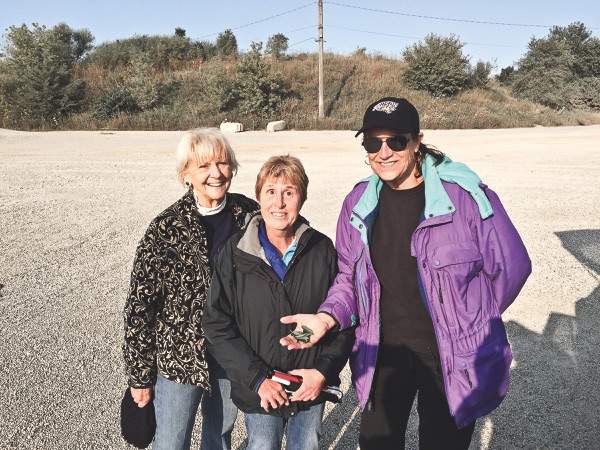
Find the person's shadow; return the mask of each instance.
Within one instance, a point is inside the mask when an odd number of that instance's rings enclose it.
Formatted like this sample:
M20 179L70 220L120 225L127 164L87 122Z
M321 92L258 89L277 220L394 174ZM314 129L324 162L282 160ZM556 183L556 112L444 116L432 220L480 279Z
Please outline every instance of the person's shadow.
M511 382L509 394L498 410L486 418L480 419L470 449L550 449L555 450L600 448L600 289L599 285L588 297L580 299L576 304L576 316L552 313L542 334L537 334L512 321L505 323L513 351L515 364L511 372ZM565 248L598 279L600 274L600 230L576 230L556 233Z

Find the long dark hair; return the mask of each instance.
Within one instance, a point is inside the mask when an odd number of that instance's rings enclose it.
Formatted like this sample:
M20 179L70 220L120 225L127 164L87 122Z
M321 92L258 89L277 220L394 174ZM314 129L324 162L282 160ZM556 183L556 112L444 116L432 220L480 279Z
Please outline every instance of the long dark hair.
M428 153L430 155L435 159L434 167L438 165L443 161L445 154L435 147L431 147L421 142L418 150L415 154L417 166L417 173L414 175L418 178L422 176L422 163ZM415 132L417 133L413 133L413 139L417 139L420 132Z

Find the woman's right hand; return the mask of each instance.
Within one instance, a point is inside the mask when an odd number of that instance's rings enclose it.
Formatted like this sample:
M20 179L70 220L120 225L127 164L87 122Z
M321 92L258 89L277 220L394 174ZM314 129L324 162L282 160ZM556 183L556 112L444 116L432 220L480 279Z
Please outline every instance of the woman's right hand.
M315 314L298 314L284 317L280 319L281 323L290 324L296 323L296 331L302 331L301 325L303 325L309 328L313 333L309 338L309 342L303 343L296 340L291 334L280 339L280 344L287 347L290 350L304 349L312 347L316 343L331 329L336 326L336 321L330 315L323 313L319 313Z
M279 382L266 378L261 384L258 390L258 393L261 399L261 406L267 413L270 407L275 409L283 405L289 405L289 400L287 394Z
M131 394L135 403L136 403L139 408L142 408L148 404L151 399L151 394L152 388L145 388L139 389L131 387Z

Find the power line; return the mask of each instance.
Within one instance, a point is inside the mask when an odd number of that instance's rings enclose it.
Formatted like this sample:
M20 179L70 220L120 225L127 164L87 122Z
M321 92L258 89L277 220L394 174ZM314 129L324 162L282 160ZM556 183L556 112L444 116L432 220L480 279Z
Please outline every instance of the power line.
M315 41L317 41L317 39L313 37L308 38L301 41L293 43L294 44L289 44L288 47L290 47L306 42L310 40Z
M314 25L310 25L312 26L309 26L292 30L282 31L281 33L285 35L291 33L302 31L309 29L315 29ZM292 44L289 44L288 47L289 47L303 43L310 40L314 40L316 38L311 37L298 42L296 42Z
M287 37L287 34L302 31L309 29L315 29L314 25L310 25L312 26L309 26L292 30L287 30L279 31ZM250 39L243 41L242 42L242 43L251 42L255 42L262 41L269 38L270 37L259 37L261 38ZM305 42L309 40L316 39L311 37L303 40L299 42L296 42L292 44L289 44L288 47L299 44Z
M327 29L328 28L340 29L344 30L364 33L371 34L387 36L394 37L404 38L418 40L423 39L421 38L410 36L405 36L387 33L378 32L363 30L341 27L330 25L325 25Z
M480 24L525 27L531 27L550 28L554 25L527 24L523 24L499 22L484 21L461 19L450 18L430 16L396 12L351 5L327 1L326 3L328 4L357 9L375 12L398 15L416 18L421 18L437 20Z
M325 27L339 29L356 32L386 36L417 40L422 40L423 38L386 33L355 29L335 26L331 25L328 25ZM488 46L495 47L520 48L520 46L516 46L496 44L490 44L467 42L461 42L462 44L469 45Z
M342 3L330 1L325 1L322 3L342 7L365 11L416 18L444 21L470 23L488 25L494 25L520 27L553 28L556 25L526 24L503 22L497 22L477 20L461 19L446 17L440 17L407 13L350 5ZM316 4L318 2L311 2L293 9L242 25L228 29L233 30L237 30L261 23L276 18L304 9ZM422 40L423 38L364 30L334 26L327 24L325 27L362 33L417 40ZM521 46L467 42L461 42L466 45L490 47L517 48ZM319 41L315 37L310 37L289 45L288 47L295 46L311 40ZM305 30L314 27L311 26L289 31L284 32L289 33ZM217 35L220 33L213 33L198 37L198 39ZM590 30L600 29L600 28L585 27Z
M525 24L502 22L498 22L441 17L413 14L358 6L329 1L323 1L326 4L367 11L417 18L445 21L491 25L522 27L551 28L556 25L529 24ZM316 4L318 2L312 2L302 6L262 19L232 28L228 28L231 30L237 30L289 14ZM351 31L388 36L406 38L419 40L420 38L383 33L332 26L331 24L326 27L343 29ZM513 46L508 46L489 44L469 43L464 44L474 45L504 47L515 47ZM220 32L200 36L198 39L218 35ZM291 45L296 45L307 41L313 38L309 38ZM590 30L600 29L597 27L585 27ZM311 28L313 26L291 31L292 32Z
M323 3L343 7L367 11L417 18L456 22L506 26L523 27L550 28L556 25L529 24L525 24L502 22L498 22L441 17L404 13L398 12L345 4L336 2L326 1ZM302 6L262 19L236 27L229 30L236 30L260 23L295 12L313 5L318 2L312 2ZM338 27L337 28L360 32L390 36L405 37L391 34L371 32L362 30L354 30L346 28ZM218 32L201 36L197 39L218 35ZM585 27L592 30L600 29L597 27ZM487 44L479 44L471 43L471 45L489 45ZM419 39L421 38L407 37L413 39ZM336 28L330 25L325 25L329 27ZM292 31L298 31L303 29L301 29Z
M272 16L253 22L233 28L230 28L230 30L237 30L243 28L260 23L294 12L312 5L317 2L313 2L303 6ZM213 34L208 34L200 37L197 39L201 39L207 37L214 36L220 33L211 33Z
M308 29L314 29L314 25L310 25L310 26L305 27L293 30L286 31L286 33L291 33L299 31L302 31Z

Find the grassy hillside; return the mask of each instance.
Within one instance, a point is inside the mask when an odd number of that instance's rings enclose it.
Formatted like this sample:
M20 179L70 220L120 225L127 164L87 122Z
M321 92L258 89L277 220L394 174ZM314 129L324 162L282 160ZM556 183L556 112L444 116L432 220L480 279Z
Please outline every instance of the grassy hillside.
M293 57L279 60L268 60L272 73L282 73L290 94L280 105L280 113L272 117L257 118L245 116L238 111L223 111L220 96L234 77L240 59L223 59L215 58L172 63L162 70L149 70L146 74L127 65L108 69L92 63L79 67L80 75L87 83L86 103L83 112L73 115L58 125L60 129L90 130L106 128L120 130L168 130L187 129L200 126L217 126L224 120L242 122L245 130L263 129L270 120L286 120L289 128L298 130L321 129L359 129L365 106L379 98L390 95L408 98L421 111L423 129L476 129L600 124L600 114L581 111L556 111L531 102L513 98L509 90L492 80L486 88L466 91L453 98L435 98L424 92L418 92L407 88L403 81L404 61L379 56L359 55L345 56L326 54L324 60L324 97L325 119L318 121L318 63L316 54L300 54ZM134 114L122 114L106 120L93 119L91 112L92 103L104 92L124 83L132 84L146 93L161 98L156 107Z

